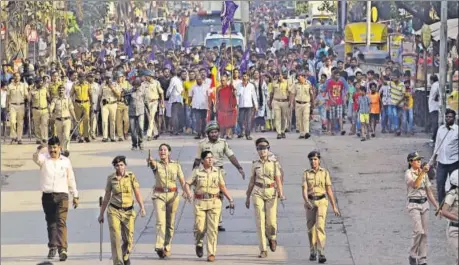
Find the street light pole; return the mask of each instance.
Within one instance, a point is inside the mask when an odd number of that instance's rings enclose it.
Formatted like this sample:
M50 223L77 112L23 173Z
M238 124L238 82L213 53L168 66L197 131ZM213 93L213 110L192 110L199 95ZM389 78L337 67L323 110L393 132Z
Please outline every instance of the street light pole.
M367 13L366 22L367 25L366 30L366 41L367 51L368 53L370 49L371 39L371 6L372 2L371 1L367 1L367 5L366 9Z
M57 58L57 53L56 48L57 50L56 43L56 19L55 15L56 5L56 1L53 1L52 15L51 28L52 39L51 40L51 53L52 61L55 62Z
M439 82L440 104L440 110L438 122L440 125L444 123L444 117L446 109L446 95L447 69L447 60L448 56L447 45L447 20L448 10L447 6L449 1L442 0L441 3L441 11L440 44L440 53Z

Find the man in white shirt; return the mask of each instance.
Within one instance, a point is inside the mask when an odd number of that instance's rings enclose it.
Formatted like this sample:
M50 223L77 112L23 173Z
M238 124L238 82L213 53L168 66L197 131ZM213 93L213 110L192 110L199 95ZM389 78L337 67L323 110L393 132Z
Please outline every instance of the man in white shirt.
M58 250L60 262L67 260L67 228L66 224L68 209L69 191L73 196L73 204L74 208L78 207L79 201L73 168L69 159L61 154L61 148L58 136L54 136L48 140L48 147L39 146L33 156L33 160L40 168L40 186L42 193L42 204L47 225L48 235L48 248L49 246L48 258L53 258Z
M442 202L445 196L445 185L448 175L452 173L454 170L459 169L459 153L458 148L459 142L458 138L459 132L457 124L454 124L456 117L456 112L451 109L447 109L445 113L445 121L446 123L438 128L434 150L434 161L438 161L436 174L437 186L438 201Z
M363 73L363 71L358 67L357 63L357 59L355 57L351 59L350 65L345 71L347 72L348 76L348 77L355 76L357 72L359 72Z
M195 118L197 135L194 139L201 139L201 137L206 137L205 130L206 124L207 112L209 108L208 99L210 89L207 85L203 83L203 79L200 75L196 75L196 84L191 89L189 93L189 97L191 102L192 112Z
M245 135L247 140L252 140L250 135L251 129L252 115L252 111L258 111L258 103L255 88L253 84L249 82L249 78L248 73L243 73L242 79L242 83L239 84L237 88L237 95L239 107L238 125L241 131L237 138L241 138L244 136L242 135L243 125L245 128Z
M431 87L430 89L428 101L429 115L429 120L430 124L426 126L430 126L431 131L432 129L432 140L435 144L436 140L436 138L438 127L438 119L439 115L440 101L439 84L438 76L436 75L431 75L430 78Z
M182 93L184 89L183 85L183 81L185 81L187 77L187 72L184 70L182 70L179 75L173 77L167 90L166 97L169 97L169 104L171 104L171 127L172 134L177 135L180 133L180 119L179 115L184 115L183 106L183 102Z
M332 77L332 70L331 70L333 67L331 63L331 60L328 56L324 61L324 65L320 68L319 75L318 74L319 78L322 74L324 74L328 77L326 78L329 79Z

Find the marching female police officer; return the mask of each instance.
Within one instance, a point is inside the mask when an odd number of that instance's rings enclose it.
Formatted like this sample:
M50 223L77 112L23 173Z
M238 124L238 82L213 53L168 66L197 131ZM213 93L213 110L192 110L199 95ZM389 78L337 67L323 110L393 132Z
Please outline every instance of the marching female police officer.
M229 208L234 209L234 203L225 185L222 169L213 166L213 155L211 151L202 151L200 158L202 162L202 166L193 170L192 176L187 181L185 191L187 198L191 200L190 186L194 186L194 207L195 219L194 230L196 249L196 254L199 258L203 256L203 238L207 232L207 252L208 256L207 260L211 262L215 260L218 232L218 224L222 206L222 201L218 198L221 191L230 203Z
M438 204L431 190L431 184L428 179L427 173L429 170L429 165L421 165L422 157L416 152L408 154L407 161L409 164L408 168L405 172L405 179L407 186L407 209L412 221L413 226L412 245L410 249L409 261L410 265L426 265L427 247L427 227L429 216L429 205L426 201L430 201L438 210Z
M459 219L458 215L459 209L459 195L458 174L459 170L456 170L452 172L450 176L450 180L451 188L447 193L441 211L441 215L448 219L449 219L448 226L446 230L447 241L450 249L455 253L456 259L456 264L459 265L458 241L459 231Z
M104 212L108 205L107 217L109 225L113 265L129 265L130 261L129 256L133 246L134 225L136 214L134 210L134 196L141 209L141 217L146 215L142 197L140 191L139 184L133 172L126 170L127 163L125 156L118 156L113 159L112 164L115 168L116 172L108 176L105 190L105 194L98 219L100 223L104 223ZM121 245L121 237L123 241Z
M317 251L319 255L318 262L321 263L325 263L326 259L324 252L326 240L325 228L328 203L328 198L336 216L340 216L340 213L336 205L331 182L330 173L325 169L319 166L321 157L319 151L313 151L308 154L308 158L310 162L311 169L304 171L303 182L303 198L305 202L306 213L307 221L308 235L310 247L310 260L314 262L317 258Z
M258 160L253 161L251 179L246 193L247 197L246 202L246 207L250 208L250 196L252 195L256 218L257 232L259 240L259 248L260 252L259 257L263 258L267 257L266 240L267 236L271 251L275 252L277 245L277 211L278 197L282 200L284 200L283 190L280 167L279 163L269 151L269 142L264 138L260 138L256 140L256 148L259 156Z
M180 164L176 161L170 160L171 147L167 144L164 143L159 146L158 154L159 153L160 160L155 160L149 156L147 160L148 164L153 170L155 177L155 184L153 188L153 194L152 198L156 211L156 243L155 250L160 258L163 258L171 255L171 242L173 237L175 224L175 217L179 202L179 198L176 183L178 179L183 190L185 190L185 181L183 172Z

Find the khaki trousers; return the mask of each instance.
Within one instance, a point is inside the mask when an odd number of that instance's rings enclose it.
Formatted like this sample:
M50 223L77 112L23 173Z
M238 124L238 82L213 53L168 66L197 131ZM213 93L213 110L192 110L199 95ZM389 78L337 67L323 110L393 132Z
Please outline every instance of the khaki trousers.
M259 251L267 251L267 240L276 240L277 230L277 213L278 199L275 192L269 192L266 196L258 195L262 192L256 192L252 197L256 218L257 233L259 242ZM274 190L274 188L265 189L259 188L255 188L262 190Z
M38 141L39 140L48 140L48 132L49 126L48 128L49 120L49 114L48 109L39 110L37 109L32 109L32 114L34 126L34 133Z
M304 104L300 104L296 103L295 109L296 119L297 128L300 132L300 136L305 136L305 134L310 132L310 104L308 103Z
M171 244L174 233L175 225L175 218L178 206L179 206L179 197L177 192L170 192L166 193L156 193L153 197L153 202L156 212L156 242L155 249L164 249L167 251L171 251Z
M113 265L124 265L123 257L124 259L128 258L133 246L134 236L134 229L136 212L134 210L126 211L122 210L118 210L110 206L109 205L107 213L107 217L109 226L111 246ZM121 238L124 241L121 245Z
M57 120L55 121L57 138L58 137L63 151L69 151L70 137L70 133L72 124L71 119L66 119L68 120L61 120L63 121Z
M410 215L413 227L412 240L412 245L410 249L410 256L414 258L418 258L418 263L421 264L426 263L427 249L427 235L428 231L429 209L429 204L430 203L426 202L422 204L412 203L408 203L407 207L409 215Z
M129 117L128 113L129 109L127 105L123 103L118 103L116 114L116 129L117 135L119 138L123 138L124 136L128 134L129 128Z
M97 138L98 119L98 115L99 113L98 111L96 112L93 110L91 110L90 119L90 136L95 138L96 136Z
M79 133L80 137L89 138L90 121L89 116L90 118L90 104L91 103L88 102L84 103L76 103L75 102L74 107L76 118L79 119L75 122L77 122L83 117L82 121L80 122L79 129Z
M147 137L150 137L155 136L159 134L158 131L155 119L156 114L158 107L158 100L156 100L148 103L149 113L149 117L147 133Z
M275 127L277 134L285 133L286 129L287 129L287 124L289 113L288 102L282 102L274 100L273 101L272 105L273 103L274 121Z
M449 226L449 223L448 226L446 230L446 233L448 245L450 249L454 254L456 258L456 265L459 265L459 255L458 251L459 235L459 228L457 227Z
M324 254L324 252L326 241L326 237L325 228L327 212L328 204L328 200L324 198L325 199L319 200L314 200L316 201L311 200L311 202L314 207L313 209L306 209L307 226L308 232L308 236L310 247L311 253L316 253L318 250L319 254Z
M204 236L207 232L207 255L216 255L216 251L218 235L218 227L219 217L221 213L222 203L219 198L212 198L214 199L200 200L194 200L194 209L195 217L194 230L195 242L196 246L203 246L203 242Z
M111 140L112 139L115 139L115 123L117 111L117 104L114 103L103 105L101 109L102 121L103 139L108 139L109 136ZM109 134L109 130L110 128L110 132Z
M14 139L21 140L23 135L24 118L25 112L25 108L24 104L20 105L18 105L10 104L9 112L10 114L10 135L11 139Z

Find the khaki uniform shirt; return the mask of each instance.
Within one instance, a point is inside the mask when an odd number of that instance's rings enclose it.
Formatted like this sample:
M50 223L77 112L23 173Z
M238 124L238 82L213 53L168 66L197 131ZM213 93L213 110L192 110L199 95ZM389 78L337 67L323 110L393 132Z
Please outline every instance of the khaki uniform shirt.
M331 180L329 172L325 169L320 167L319 168L316 173L313 169L306 170L304 171L303 182L303 187L306 183L308 195L316 196L320 196L325 194L326 192L326 188L327 186L331 186Z
M450 206L450 212L456 213L456 215L459 211L459 193L458 188L455 189L450 191L446 194L444 203Z
M262 184L265 188L257 186L254 187L253 194L261 196L266 195L271 196L275 195L275 191L276 191L274 187L267 188L266 185L276 184L275 177L281 177L280 167L279 162L272 158L273 157L268 157L268 160L264 162L260 159L253 161L252 166L251 174L252 178L254 178L253 182Z
M157 167L153 169L155 176L155 188L175 188L177 179L184 179L184 175L180 164L176 161L171 161L166 165L163 161L156 161Z
M102 100L107 100L107 103L115 103L118 99L116 95L108 85L104 84L102 87L101 101ZM119 89L118 86L115 85L115 90L118 90Z
M271 87L271 91L273 91L273 99L276 100L287 100L288 98L289 91L288 88L288 81L286 80L281 81L283 82L279 82L279 81L271 83L272 89Z
M71 117L71 113L74 113L74 108L72 103L70 99L65 97L61 98L55 98L51 103L50 107L50 111L54 116L54 118L69 118Z
M211 141L208 138L201 140L198 145L198 151L197 149L196 159L200 159L202 151L211 151L213 155L215 160L214 165L216 167L223 167L224 156L228 157L228 158L234 155L234 153L229 146L226 140L222 139L219 138L215 143L209 142Z
M51 82L48 87L48 89L51 99L57 98L59 96L58 93L58 87L61 85L63 85L63 82L59 81L55 81L57 82Z
M194 169L191 177L187 180L187 184L191 186L195 186L194 193L197 194L204 194L206 193L216 195L220 192L220 185L225 185L222 170L216 167L213 167L207 171L203 167L199 167L201 168Z
M162 88L161 87L160 83L156 80L152 80L151 82L147 81L144 81L142 84L142 90L143 88L146 94L146 98L148 102L159 100L161 95L164 93Z
M292 88L292 93L295 97L294 96L295 101L297 101L304 102L312 104L313 94L311 82L307 81L306 82L302 84L300 83L296 83Z
M39 89L35 89L30 91L31 102L32 108L41 110L49 108L48 107L48 100L47 102L48 93L47 88L43 86Z
M8 99L8 103L11 104L24 104L26 97L27 99L28 93L28 88L26 84L20 82L16 84L13 81L8 87L7 97Z
M415 199L426 198L427 196L426 189L427 187L431 187L431 183L428 179L428 174L425 174L423 179L420 185L417 189L411 187L411 186L407 185L407 197L410 198ZM405 172L405 180L407 184L409 180L415 181L416 180L418 176L417 172L411 169L407 169Z
M87 102L89 101L91 92L89 83L85 82L82 83L78 82L73 86L71 91L70 94L71 96L75 95L75 100L78 101L82 101L79 103Z
M136 178L134 173L127 171L124 177L122 177L118 180L115 172L108 176L105 191L107 192L111 192L110 204L120 207L124 208L133 206L134 202L135 189L139 188L139 184Z

